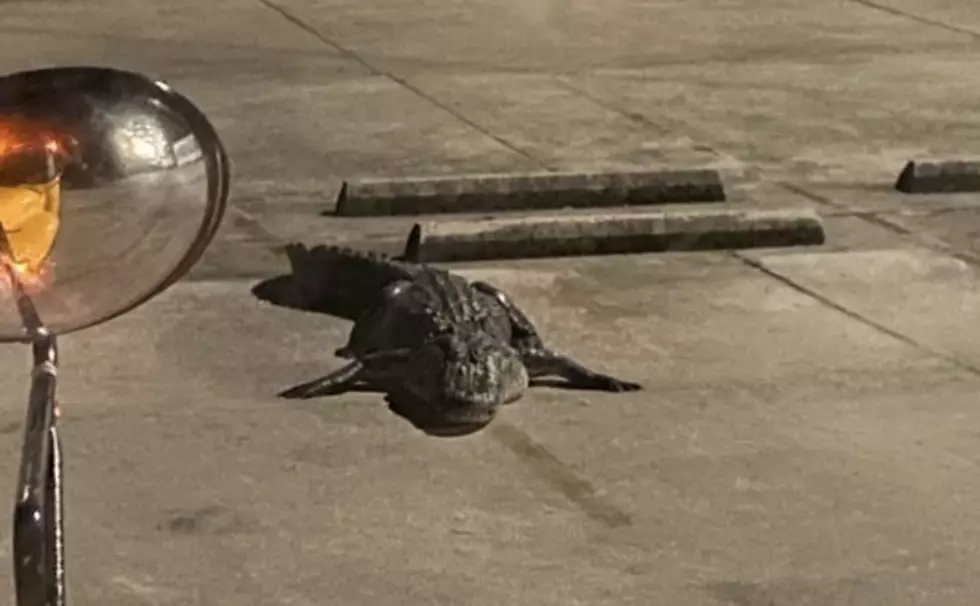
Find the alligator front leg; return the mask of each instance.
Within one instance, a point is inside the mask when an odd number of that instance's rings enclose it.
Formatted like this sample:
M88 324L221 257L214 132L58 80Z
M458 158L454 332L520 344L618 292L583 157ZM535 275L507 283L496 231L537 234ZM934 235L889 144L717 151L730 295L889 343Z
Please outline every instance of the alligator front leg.
M358 360L324 376L290 388L278 393L279 397L290 399L308 399L322 396L342 393L349 390L359 383L364 372L364 364Z
M623 380L591 370L575 360L542 347L523 350L519 350L522 355L530 377L535 378L546 376L558 376L564 378L570 386L586 389L615 392L637 391L643 388L640 384Z
M511 345L518 349L544 348L544 344L533 323L509 298L503 291L485 282L479 281L471 283L474 289L494 299L504 311L511 326L512 334Z
M563 378L572 386L581 388L615 392L634 391L643 388L639 384L618 379L614 377L593 371L569 357L556 353L544 345L543 341L530 319L499 289L485 282L473 282L473 288L495 299L505 311L512 326L513 335L512 344L522 355L529 377L558 376Z
M397 375L396 365L409 357L412 351L408 349L398 349L396 350L373 352L357 359L335 371L324 376L282 391L277 395L287 399L306 399L343 393L359 385L380 388L386 378L393 373Z

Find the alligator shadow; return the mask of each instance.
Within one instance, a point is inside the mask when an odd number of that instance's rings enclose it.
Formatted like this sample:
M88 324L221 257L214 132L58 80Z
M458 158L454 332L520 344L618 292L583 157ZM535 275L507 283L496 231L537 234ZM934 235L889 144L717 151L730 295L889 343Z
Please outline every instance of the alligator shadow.
M544 388L555 389L563 391L573 391L592 392L609 393L609 390L597 386L583 385L572 383L564 379L551 377L542 377L540 378L534 378L529 381L529 386L535 388Z
M339 396L345 393L359 393L374 394L383 397L389 411L409 424L417 430L429 436L442 438L461 437L479 432L487 426L489 422L476 422L468 424L460 424L448 425L433 416L427 407L415 405L410 402L396 400L383 392L367 386L355 385L341 393L326 395L319 398L303 401L308 405L315 401Z
M299 311L325 314L352 321L356 320L359 310L347 303L339 296L331 296L327 289L322 289L322 292L312 291L308 288L309 280L301 274L295 272L274 277L261 282L252 287L251 292L258 299L276 306Z

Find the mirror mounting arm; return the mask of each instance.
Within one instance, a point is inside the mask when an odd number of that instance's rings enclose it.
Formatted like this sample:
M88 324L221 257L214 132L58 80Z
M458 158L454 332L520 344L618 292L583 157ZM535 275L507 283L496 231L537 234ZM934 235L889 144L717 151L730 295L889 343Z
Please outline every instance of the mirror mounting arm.
M33 355L32 375L14 512L13 545L15 587L18 606L66 606L64 551L63 488L63 463L61 443L57 428L58 411L56 401L58 362L57 338L43 324L32 300L11 265L4 260L4 266ZM10 260L10 245L5 231L0 223L0 256Z
M57 428L57 408L55 396L57 377L57 348L56 337L45 330L39 332L32 344L34 360L14 513L13 550L17 606L66 606L64 554L63 489L63 464L61 443Z

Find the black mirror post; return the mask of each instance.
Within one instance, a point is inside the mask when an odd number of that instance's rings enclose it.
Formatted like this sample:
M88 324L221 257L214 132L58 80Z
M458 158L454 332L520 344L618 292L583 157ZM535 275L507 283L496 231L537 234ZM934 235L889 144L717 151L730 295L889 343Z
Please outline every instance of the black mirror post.
M24 327L27 340L32 344L33 362L32 374L14 513L13 542L14 574L17 606L66 606L64 564L63 477L62 449L57 429L56 385L58 357L56 336L43 325L34 304L9 260L13 258L6 232L0 223L0 257Z
M17 606L65 606L66 599L64 567L63 470L62 450L57 428L57 412L55 396L57 373L57 348L55 336L42 329L33 340L33 369L14 513L13 550Z

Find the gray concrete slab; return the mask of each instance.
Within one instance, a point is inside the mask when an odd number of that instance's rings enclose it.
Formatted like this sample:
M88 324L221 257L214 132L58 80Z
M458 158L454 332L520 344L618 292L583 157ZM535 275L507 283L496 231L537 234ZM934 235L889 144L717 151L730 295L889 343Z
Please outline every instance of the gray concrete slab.
M970 50L931 50L889 53L795 61L778 58L737 64L700 65L697 69L675 67L594 74L571 79L572 84L631 113L647 114L654 122L663 114L665 124L690 132L693 139L723 151L745 163L779 176L796 176L811 180L844 180L850 182L884 182L892 185L901 167L914 156L973 155L977 150L971 95L976 86L962 76L974 59ZM895 40L907 39L895 31Z
M941 242L946 244L948 248L962 254L980 258L980 238L978 238L978 220L980 220L980 208L976 207L966 208L936 208L930 213L880 213L880 217L915 235L925 242Z
M752 606L770 604L972 605L978 592L976 441L977 348L971 343L977 281L970 264L935 251L977 258L975 196L922 196L913 201L887 190L906 161L920 156L977 156L977 6L968 0L860 0L808 4L771 0L642 2L305 0L138 3L5 1L0 22L0 72L65 63L106 63L159 75L190 95L213 117L235 161L234 205L212 249L189 280L129 316L64 340L63 400L69 472L69 576L74 604L455 604ZM254 281L285 269L276 247L288 239L370 245L404 229L398 221L360 222L321 217L345 178L561 169L681 168L691 164L723 170L733 206L819 209L829 237L823 253L768 250L740 258L722 253L461 265L513 293L555 345L598 367L644 381L647 391L618 396L536 389L486 432L456 441L423 437L367 393L296 405L274 399L278 389L329 369L348 325L338 320L264 306L247 294ZM0 453L0 502L8 502L21 429L26 351L0 349ZM9 569L9 526L0 525L0 566ZM0 574L0 603L10 595L10 576Z
M713 61L743 62L777 56L806 60L812 57L851 54L879 54L944 44L963 47L972 38L894 16L858 2L842 2L829 11L823 6L770 1L761 4L741 0L721 6L708 1L620 2L613 5L596 0L570 5L549 0L492 2L488 1L441 3L430 0L416 4L405 0L384 0L366 4L349 1L330 2L328 11L324 4L299 0L276 0L275 4L290 11L336 43L400 71L467 68L472 71L588 69L672 64L699 65ZM946 5L962 13L958 25L970 27L970 6L961 0ZM440 33L438 44L414 33L427 28ZM914 6L920 12L932 6L920 0ZM477 28L490 34L473 39Z
M5 6L5 64L14 69L55 62L104 62L160 74L199 99L225 134L240 177L235 196L254 207L319 201L346 177L566 168L611 169L711 164L734 173L761 169L809 178L890 181L907 160L914 156L974 153L971 35L960 31L974 19L967 2L944 4L942 17L928 23L858 2L845 2L831 13L813 8L732 4L726 8L690 3L583 5L572 9L552 2L439 5L394 2L307 4L300 2L277 4L315 33L302 29L268 6L243 0L202 8L187 2L165 10L89 2L67 10L59 3L13 3ZM920 18L932 4L900 8Z
M977 366L980 360L974 351L973 336L965 327L974 324L980 311L980 295L976 288L976 269L966 262L941 253L927 250L906 249L899 250L854 252L841 254L781 256L777 254L761 256L761 260L765 267L807 288L819 293L862 316L909 337L930 351L940 353L971 367ZM939 318L933 311L937 301L943 301L944 311Z
M688 135L650 127L641 115L625 115L606 106L599 100L583 94L552 75L481 74L418 74L411 81L429 95L455 107L481 128L502 138L515 148L533 158L543 168L554 170L614 171L619 170L714 168L737 174L743 169L740 164L700 148Z
M842 314L726 255L522 262L509 267L470 265L467 275L491 280L513 293L555 345L604 369L643 380L649 391L623 396L536 389L489 431L460 441L427 439L385 409L377 396L362 394L294 405L274 399L277 389L336 365L327 352L344 337L344 322L270 307L252 300L245 282L204 282L177 286L134 314L64 341L63 393L69 473L72 584L77 603L320 603L326 596L338 603L647 603L716 604L739 592L842 598L856 590L911 605L919 591L956 605L972 598L947 595L948 568L928 569L928 561L955 562L959 575L969 569L968 538L980 525L972 513L936 496L951 489L966 497L979 488L965 467L976 378L938 358ZM14 450L19 439L20 401L9 397L0 412L3 450ZM0 350L6 368L22 365L25 351ZM2 383L15 394L23 377L6 372ZM0 473L12 478L13 460L6 458Z

